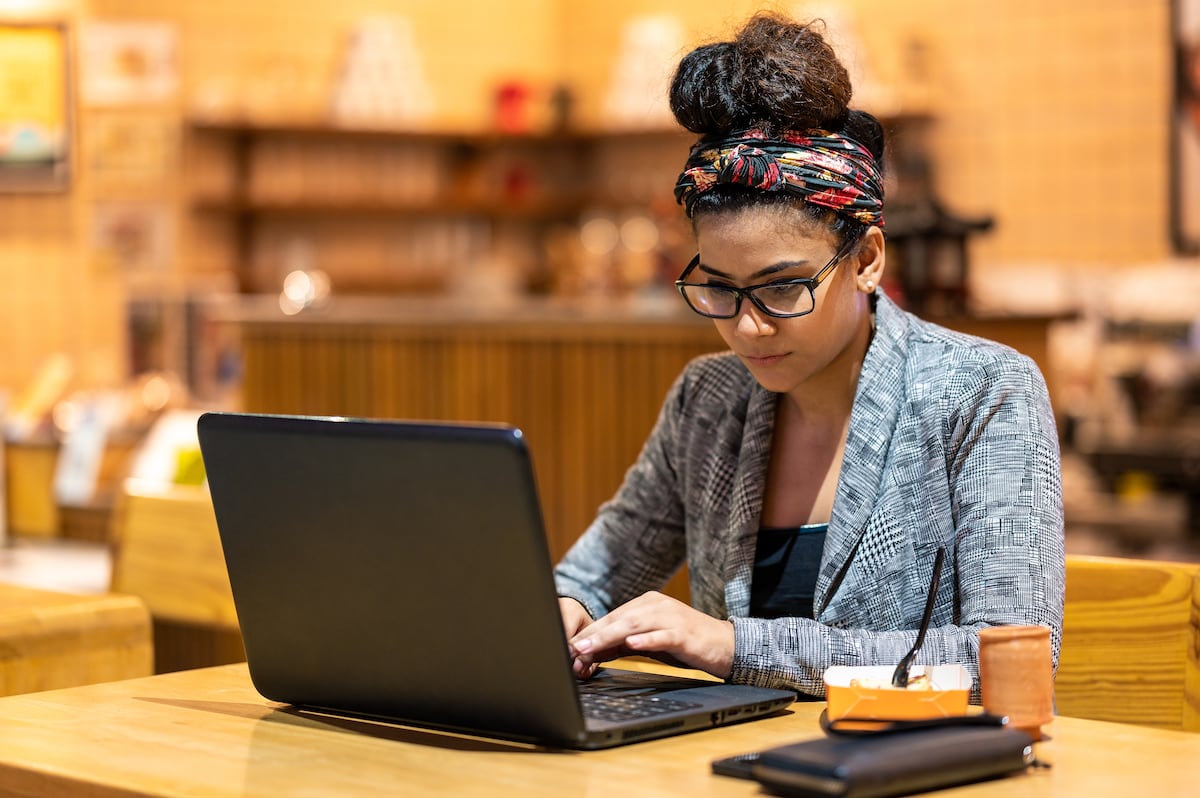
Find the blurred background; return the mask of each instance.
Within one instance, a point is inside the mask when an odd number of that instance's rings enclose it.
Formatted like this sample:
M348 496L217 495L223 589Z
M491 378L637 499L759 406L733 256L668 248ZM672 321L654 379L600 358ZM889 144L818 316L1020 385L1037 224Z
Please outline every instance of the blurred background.
M670 118L663 92L677 58L697 44L729 36L756 9L821 20L855 79L855 105L876 113L888 129L888 294L918 315L1005 342L1035 358L1048 380L1061 435L1069 551L1200 560L1200 328L1200 4L1192 0L1092 0L1081 2L938 0L763 3L740 0L449 0L0 0L0 387L4 412L4 538L8 550L72 552L106 570L132 484L203 492L204 473L194 445L194 416L205 409L503 421L524 427L534 452L553 555L561 554L619 482L650 428L665 390L687 358L722 347L710 324L687 314L669 286L694 246L670 191L691 139Z

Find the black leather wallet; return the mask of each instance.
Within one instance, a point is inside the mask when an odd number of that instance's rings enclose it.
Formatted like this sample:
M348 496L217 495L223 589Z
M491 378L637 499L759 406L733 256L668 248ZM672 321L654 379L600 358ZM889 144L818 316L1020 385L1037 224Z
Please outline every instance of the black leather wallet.
M892 732L860 735L838 734L774 748L713 764L715 772L752 778L774 793L802 798L882 798L905 795L993 778L1024 769L1034 763L1033 739L1023 732L1000 726L937 726Z

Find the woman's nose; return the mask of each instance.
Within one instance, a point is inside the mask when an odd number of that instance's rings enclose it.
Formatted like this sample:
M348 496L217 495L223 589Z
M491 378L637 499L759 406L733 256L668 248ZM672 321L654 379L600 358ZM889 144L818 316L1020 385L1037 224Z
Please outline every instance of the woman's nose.
M737 332L741 335L747 337L754 337L773 334L775 329L766 316L751 303L746 302L737 321Z

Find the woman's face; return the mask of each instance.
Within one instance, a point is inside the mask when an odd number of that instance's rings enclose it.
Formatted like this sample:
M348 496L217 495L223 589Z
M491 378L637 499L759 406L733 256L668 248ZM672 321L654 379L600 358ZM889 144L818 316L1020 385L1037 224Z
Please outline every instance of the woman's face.
M856 369L869 337L869 305L857 254L850 254L834 266L815 289L813 312L797 318L776 318L766 314L745 297L735 318L713 320L725 343L736 353L760 384L769 391L787 393L799 389L814 378L830 373L836 364L846 364ZM840 243L831 231L788 207L756 208L698 216L695 225L700 261L687 280L745 287L791 278L813 278L832 259Z

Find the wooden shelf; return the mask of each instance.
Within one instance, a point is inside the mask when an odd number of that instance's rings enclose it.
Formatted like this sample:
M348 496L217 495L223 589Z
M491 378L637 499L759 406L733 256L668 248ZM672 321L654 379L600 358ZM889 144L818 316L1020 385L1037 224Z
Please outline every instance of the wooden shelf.
M682 129L506 133L483 131L432 131L353 128L306 121L196 120L189 122L189 145L198 155L191 210L207 219L226 217L232 224L208 234L229 236L232 269L242 294L275 290L279 276L294 269L286 261L298 251L328 273L335 291L370 289L373 278L385 293L408 283L429 285L433 274L457 269L462 264L489 262L496 253L539 282L555 278L551 259L560 257L562 228L574 225L591 209L618 217L673 205L670 191L693 136Z
M311 121L274 121L191 119L187 126L195 132L270 138L287 137L342 140L381 141L396 143L462 144L481 147L552 143L567 144L592 144L605 141L669 141L673 139L689 143L696 137L682 128L658 128L598 130L558 130L515 132L463 130L458 131L355 127Z
M580 196L556 199L499 201L463 199L439 199L428 202L392 202L358 198L338 199L300 199L292 200L201 198L193 200L192 205L195 210L204 212L268 216L318 217L335 216L409 216L426 217L449 216L482 216L513 220L530 219L563 218L576 215L591 204L611 204L611 200L589 199Z

